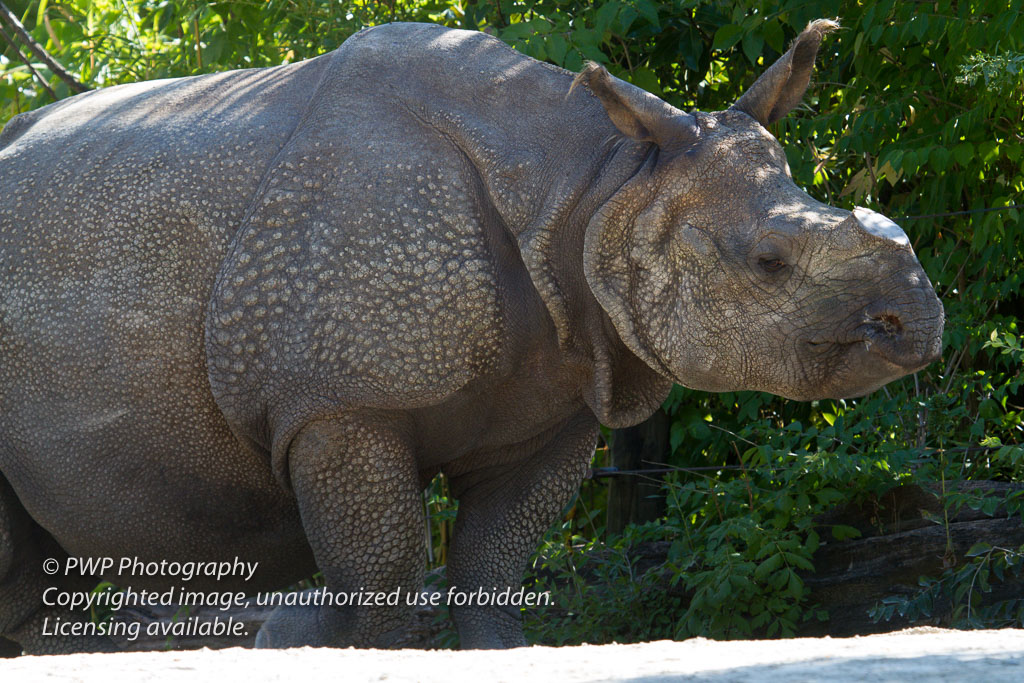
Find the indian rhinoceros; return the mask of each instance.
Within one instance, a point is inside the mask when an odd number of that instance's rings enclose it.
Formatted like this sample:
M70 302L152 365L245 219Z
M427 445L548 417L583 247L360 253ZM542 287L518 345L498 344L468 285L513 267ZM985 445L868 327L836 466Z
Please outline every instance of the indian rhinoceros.
M34 652L108 648L102 636L54 635L44 624L89 617L43 599L44 589L89 590L100 577L66 571L65 558L82 556L184 561L241 559L259 563L253 578L195 579L189 589L258 591L281 588L320 569L329 591L414 592L423 584L423 489L437 472L445 473L460 504L447 570L450 587L468 591L519 587L528 556L586 473L599 428L636 424L657 409L674 382L708 391L761 390L800 400L863 395L939 357L944 312L902 229L870 209L840 210L817 202L793 184L782 148L765 128L801 102L822 37L835 24L816 20L728 111L687 114L591 63L578 75L528 58L485 34L414 23L362 30L334 52L297 64L110 87L13 118L0 139L0 633ZM387 645L409 611L401 605L280 607L260 629L256 645ZM524 645L518 607L453 606L452 615L464 648ZM132 577L134 587L165 588L173 576ZM46 558L57 558L61 571L44 572Z

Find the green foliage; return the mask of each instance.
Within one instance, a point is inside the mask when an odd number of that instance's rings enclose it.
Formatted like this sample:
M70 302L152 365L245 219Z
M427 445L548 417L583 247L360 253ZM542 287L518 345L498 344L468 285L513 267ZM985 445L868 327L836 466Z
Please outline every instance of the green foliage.
M533 566L538 581L562 588L559 606L529 615L532 634L549 643L705 635L720 637L787 634L821 613L809 603L800 572L809 572L820 537L843 538L854 530L820 527L815 518L823 511L905 482L940 483L949 510L965 504L1021 514L1020 495L973 497L957 492L957 482L969 479L1020 481L1024 475L1021 315L1024 272L1024 87L1024 16L1019 4L996 0L905 2L883 0L772 1L654 0L481 0L459 3L440 0L209 2L189 0L15 0L9 4L41 43L90 88L132 81L294 61L331 50L360 27L395 20L429 21L491 32L528 55L574 70L590 59L682 108L722 109L734 101L812 18L837 15L845 28L826 39L804 107L772 127L786 150L794 180L819 200L845 208L861 204L902 221L947 310L943 360L864 399L800 404L751 392L711 395L676 387L665 406L673 420L667 460L681 470L667 485L669 512L661 524L628 530L622 538L602 540L599 509L571 519L551 532ZM1015 549L989 549L922 583L920 594L885 600L876 615L928 615L936 604L952 605L955 623L969 625L1019 623L1024 607L1018 599L981 606L976 596L1020 564ZM8 46L0 56L0 120L51 101ZM429 503L435 547L445 548L454 508L442 484L435 484ZM669 544L668 563L641 567L630 552L640 541ZM37 64L60 98L68 87ZM652 587L667 581L679 590L667 597Z
M941 610L951 612L950 624L955 628L1024 628L1024 598L1016 597L995 601L986 601L985 596L993 592L994 582L1001 582L1008 576L1021 577L1024 566L1024 547L1014 550L982 543L975 544L966 554L970 561L960 567L947 569L939 578L922 577L919 583L922 590L909 596L891 596L884 599L870 611L875 621L889 621L895 614L912 619L928 619Z
M704 477L669 484L669 520L676 531L668 557L668 567L693 595L686 610L680 617L673 636L709 635L723 638L792 635L799 623L813 614L805 608L807 590L800 573L813 570L812 558L822 530L815 527L814 517L845 496L837 489L847 488L847 476L856 476L859 464L856 459L824 461L822 452L812 453L803 448L794 429L775 442L747 448L740 456L742 468L734 478ZM858 534L856 530L835 526L830 532L836 539Z
M428 566L432 569L437 567L444 566L447 562L447 554L453 531L458 508L458 503L451 495L447 478L441 473L433 479L424 493L424 498L428 528L429 546Z
M985 87L992 90L998 90L1004 92L1011 92L1015 89L1020 89L1024 83L1024 53L1010 53L995 55L987 55L983 53L978 53L967 57L961 68L961 74L957 77L956 82L969 86L974 86L978 81L979 77L983 78Z
M607 542L601 540L599 530L592 528L590 534L578 533L572 520L559 524L548 533L529 571L528 584L532 581L532 591L550 591L554 604L527 610L524 616L524 630L529 641L551 645L569 645L590 642L636 642L671 637L677 614L686 607L682 594L665 594L662 567L648 568L634 550L639 543L662 540L666 533L664 525L654 524L627 527L622 536Z

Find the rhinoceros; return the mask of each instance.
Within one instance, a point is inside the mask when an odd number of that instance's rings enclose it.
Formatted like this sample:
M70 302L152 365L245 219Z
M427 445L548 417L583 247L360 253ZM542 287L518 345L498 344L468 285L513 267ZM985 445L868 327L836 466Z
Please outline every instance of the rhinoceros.
M111 648L111 640L82 626L89 614L55 598L91 589L100 577L141 590L161 590L183 579L160 571L126 574L103 557L149 562L258 562L253 576L195 577L189 590L254 592L282 588L321 570L328 592L405 596L399 600L280 606L258 631L257 646L387 646L402 627L424 572L422 488L441 471L460 504L446 573L453 592L518 590L528 556L587 472L600 422L612 428L636 424L658 409L674 382L706 391L761 390L798 400L860 396L939 357L944 312L902 229L870 209L843 210L818 203L793 183L783 150L766 128L801 102L829 21L818 20L727 111L685 113L592 63L577 74L528 58L488 35L424 24L392 24L361 31L332 53L289 65L116 86L79 95L10 120L0 139L0 633L33 652ZM463 648L523 646L519 607L477 602L451 606Z

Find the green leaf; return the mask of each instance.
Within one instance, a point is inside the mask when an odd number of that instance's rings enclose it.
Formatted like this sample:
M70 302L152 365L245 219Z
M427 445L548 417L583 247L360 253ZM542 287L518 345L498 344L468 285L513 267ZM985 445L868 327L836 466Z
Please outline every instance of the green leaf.
M564 66L564 62L568 48L568 44L563 35L556 33L546 35L546 50L548 58L557 65Z
M627 33L631 28L633 24L640 15L635 8L629 5L624 5L618 14L617 23L614 30L621 35Z
M775 19L765 22L763 30L764 41L776 52L782 54L784 51L784 36L782 27L779 20Z
M988 163L994 160L998 156L999 150L999 144L994 141L991 140L980 143L977 147L978 155L984 163Z
M990 517L995 516L1001 501L995 497L986 497L981 505L981 509L983 513Z
M911 18L910 22L911 26L911 32L918 41L923 40L928 28L928 19L927 14L921 13Z
M861 532L857 529L847 525L834 525L831 530L833 538L837 540L846 540L861 537Z
M816 552L819 547L819 537L817 533L812 530L808 535L807 539L805 543L805 547L806 551L812 555Z
M837 490L833 488L824 488L815 492L815 498L819 504L827 505L831 505L837 502L844 500L845 496Z
M660 30L661 26L660 20L658 14L658 5L651 0L636 0L635 6L639 13L651 23L651 25Z
M998 402L997 402L990 398L981 402L978 408L978 414L980 417L992 420L1000 418L1003 413L1003 411Z
M756 65L763 49L764 41L763 36L759 33L747 32L742 39L742 48L747 58L752 65Z
M786 593L792 597L792 598L797 599L801 597L803 593L803 582L795 571L789 570L789 579Z
M601 5L595 16L595 30L602 35L607 31L615 19L621 7L620 3L613 0Z
M956 145L952 151L953 157L960 166L966 168L975 160L975 152L973 144L969 142L963 142Z
M607 59L600 49L601 41L601 36L594 29L580 28L574 31L572 35L573 41L578 49L585 58L600 63L606 63Z
M570 71L576 72L582 69L584 61L583 54L578 50L574 48L570 48L564 59L563 67Z
M975 557L986 554L991 550L991 546L985 542L978 542L971 546L971 548L965 553L965 557Z
M786 553L785 556L787 561L793 566L799 569L807 571L814 571L814 565L805 557L796 553Z
M670 452L674 454L685 440L687 435L687 428L681 421L675 421L670 425L669 440Z
M928 158L930 166L936 171L941 173L947 170L951 154L949 150L940 146L936 146L931 149Z
M547 55L545 49L545 43L543 37L537 36L527 41L524 52L538 61L543 61L547 60Z
M741 26L734 24L730 24L721 27L716 32L713 41L712 48L716 50L727 50L734 46L742 38L743 30Z
M679 48L682 52L681 56L687 68L691 71L696 72L700 70L700 59L704 52L704 43L699 33L691 26L687 34L686 38L680 41Z
M40 2L36 14L36 24L41 26L44 22L44 18L46 14L46 10L48 5L48 0L40 0Z
M754 572L754 579L762 582L766 580L769 575L773 573L783 565L783 556L779 553L770 556L760 563Z
M642 88L647 91L660 96L662 92L657 76L651 70L645 67L637 67L632 73L629 80L635 85Z

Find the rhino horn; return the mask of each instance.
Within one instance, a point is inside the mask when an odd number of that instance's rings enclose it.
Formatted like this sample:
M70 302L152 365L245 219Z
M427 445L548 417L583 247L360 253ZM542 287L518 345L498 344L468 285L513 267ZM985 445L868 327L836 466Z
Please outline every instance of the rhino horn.
M590 61L573 81L569 94L580 84L588 88L601 103L612 122L620 132L634 140L642 142L652 142L663 148L677 147L692 141L696 134L696 123L693 116L685 113L646 91L611 75L603 66Z
M820 19L809 23L796 39L788 51L777 60L736 102L731 108L748 114L764 126L779 120L800 103L808 86L818 50L824 35L839 28L839 24L834 20Z

